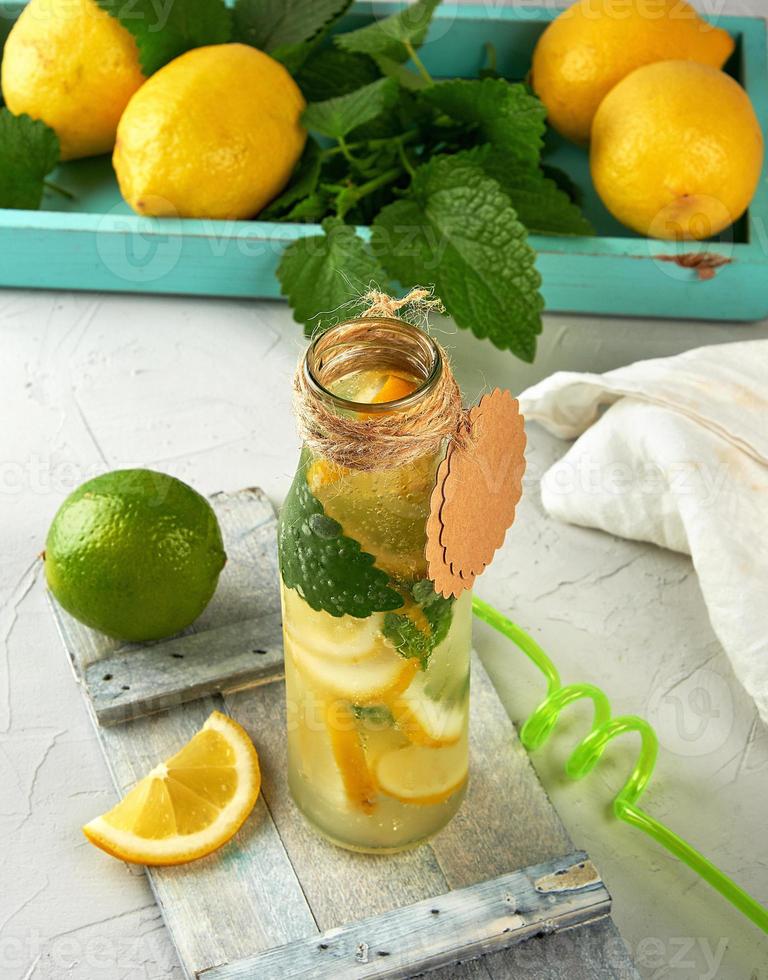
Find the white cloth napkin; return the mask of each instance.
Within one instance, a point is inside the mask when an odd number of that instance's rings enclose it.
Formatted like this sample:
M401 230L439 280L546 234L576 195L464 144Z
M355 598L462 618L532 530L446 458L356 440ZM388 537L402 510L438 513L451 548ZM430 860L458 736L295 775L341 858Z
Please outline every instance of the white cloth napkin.
M567 522L599 528L616 535L649 542L691 555L715 632L731 660L734 672L756 703L762 719L768 724L768 339L696 349L674 357L644 361L601 375L560 371L525 391L519 398L524 415L562 438L578 440L543 477L541 488L543 506L552 516Z

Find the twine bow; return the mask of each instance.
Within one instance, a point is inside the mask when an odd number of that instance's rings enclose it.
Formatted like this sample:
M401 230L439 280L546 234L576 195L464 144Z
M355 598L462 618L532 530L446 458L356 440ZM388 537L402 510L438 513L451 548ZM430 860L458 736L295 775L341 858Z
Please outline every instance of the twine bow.
M422 326L426 325L430 313L435 312L441 314L445 313L445 308L441 300L434 296L434 290L421 287L414 287L402 298L396 299L381 291L374 289L369 290L362 298L362 302L367 303L369 308L362 312L361 316L366 318L381 317L395 318L399 316L407 322Z

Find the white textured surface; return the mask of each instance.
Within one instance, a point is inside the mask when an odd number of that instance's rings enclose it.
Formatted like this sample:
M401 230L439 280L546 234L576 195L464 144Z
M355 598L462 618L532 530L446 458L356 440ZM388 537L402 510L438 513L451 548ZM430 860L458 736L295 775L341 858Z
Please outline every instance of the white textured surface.
M0 295L0 641L0 977L4 980L155 980L182 976L143 875L88 846L78 827L115 801L109 778L46 606L36 558L57 505L82 479L119 466L150 465L190 481L203 493L258 484L279 504L295 466L297 447L290 411L289 376L304 343L284 304L96 296L6 291ZM535 428L531 433L526 499L503 552L479 585L478 593L507 610L552 652L566 680L592 680L612 694L615 711L648 713L658 725L664 747L647 799L650 812L667 821L768 904L768 733L735 680L709 625L689 559L579 528L560 526L543 516L536 494L537 477L565 447ZM575 708L552 743L533 759L574 841L594 858L614 895L614 914L645 977L672 980L767 980L768 941L657 846L609 817L607 805L631 764L632 745L619 745L581 785L568 782L561 765L588 719ZM462 334L442 336L453 352L467 396L498 383L519 390L556 369L603 371L642 357L661 356L704 344L768 335L768 327L634 321L550 316L535 366L525 366ZM542 692L537 676L508 645L478 627L477 643L514 719L524 719ZM708 12L765 14L764 0L707 0L699 6Z

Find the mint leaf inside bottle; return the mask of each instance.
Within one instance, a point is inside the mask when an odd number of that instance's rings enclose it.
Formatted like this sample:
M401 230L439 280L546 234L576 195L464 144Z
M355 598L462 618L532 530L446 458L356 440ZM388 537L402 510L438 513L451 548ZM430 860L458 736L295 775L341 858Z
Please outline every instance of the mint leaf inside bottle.
M340 524L326 515L322 504L312 493L306 481L306 467L301 465L285 501L278 539L282 577L287 588L295 589L313 609L338 617L348 615L358 618L366 618L375 612L395 610L403 605L403 597L389 586L389 578L385 572L375 567L375 557L363 551L358 542L344 535Z
M427 669L432 652L446 637L450 628L454 600L437 594L430 580L420 580L411 587L410 594L420 613L421 626L417 622L415 617L406 613L387 613L384 619L383 632L403 657L418 659L422 671Z

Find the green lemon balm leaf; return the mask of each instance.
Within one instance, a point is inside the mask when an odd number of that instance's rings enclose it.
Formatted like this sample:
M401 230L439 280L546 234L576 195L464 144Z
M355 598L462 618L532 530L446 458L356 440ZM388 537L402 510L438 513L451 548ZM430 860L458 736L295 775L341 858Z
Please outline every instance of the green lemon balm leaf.
M156 0L96 0L99 7L116 18L134 37L138 47L141 67L145 75L150 75L178 56L191 49L207 45L227 43L231 40L232 32L231 14L223 0L173 0L169 3L158 4Z
M483 170L498 181L509 198L521 221L531 233L548 235L594 236L594 229L579 208L557 184L539 171L508 165L496 155L492 155Z
M513 157L486 144L456 155L476 163L486 174L497 181L511 202L520 220L531 233L550 235L572 235L589 236L594 235L593 227L567 193L552 179L546 176L538 166L532 167L521 163Z
M397 82L401 88L414 92L426 87L429 83L426 79L407 68L403 63L394 60L385 56L380 56L376 58L376 63L381 73L387 77L391 78Z
M406 659L417 659L422 670L427 669L432 652L447 636L451 625L453 609L453 598L447 599L436 593L432 581L424 580L415 583L411 589L412 597L419 607L426 621L428 629L424 630L407 614L388 612L384 618L382 632Z
M303 113L302 122L310 130L325 136L340 140L353 130L379 116L397 101L398 93L397 83L390 79L382 78L350 93L320 102L309 104Z
M234 8L234 38L269 53L295 47L316 39L350 6L352 0L236 0Z
M236 0L233 14L235 39L263 50L282 63L293 76L300 72L307 59L313 55L330 27L350 6L352 0Z
M281 574L287 588L295 589L313 609L338 617L348 615L358 618L366 618L376 612L393 610L403 605L403 598L390 587L388 575L374 565L375 557L363 551L358 541L344 535L341 526L325 514L322 504L312 493L306 481L305 466L300 466L283 507L278 536Z
M276 49L270 52L271 57L280 62L292 76L296 75L315 48L316 42L305 42L295 45L287 45Z
M439 6L440 0L419 0L396 13L357 30L338 35L335 39L337 45L347 51L368 55L374 58L383 57L392 62L403 63L411 57L412 49L417 48L425 41L434 10Z
M352 92L377 80L381 76L375 62L367 56L350 53L334 47L328 47L315 52L303 66L297 76L296 80L308 102L320 102Z
M434 585L430 580L426 579L415 583L411 590L413 598L420 606L430 626L433 649L447 637L451 624L454 599L444 597L435 591Z
M384 705L357 705L353 704L351 708L356 719L364 721L367 730L391 728L396 723L389 708Z
M406 196L383 208L373 223L372 249L390 275L406 287L431 281L459 327L470 329L477 337L490 339L497 348L510 350L528 363L535 357L536 337L541 331L542 298L539 291L542 280L535 267L536 254L527 241L527 233L501 186L473 162L459 157L438 157L417 169Z
M287 247L280 261L277 272L283 294L288 298L296 320L308 326L325 329L360 312L363 305L359 300L360 296L373 282L385 288L387 280L386 274L369 247L356 233L353 227L346 225L338 218L327 218L323 223L324 235L299 238Z
M486 78L479 80L454 79L438 82L422 91L421 98L456 121L477 127L482 139L515 159L533 164L538 164L545 131L545 110L540 100L530 94L524 85L510 83L502 78Z
M426 669L432 649L430 642L430 635L420 629L410 617L404 614L388 612L383 619L382 633L405 659L417 659L421 669Z
M281 221L292 222L318 223L330 210L329 198L321 192L314 192L298 202L285 214L281 216Z
M542 163L541 168L543 175L554 182L568 197L573 203L580 207L583 205L584 199L583 189L576 184L572 177L560 168L546 163Z
M26 114L15 116L5 107L0 112L0 208L33 210L39 208L42 198L45 178L58 164L60 153L59 141L54 131L42 121L34 120Z

